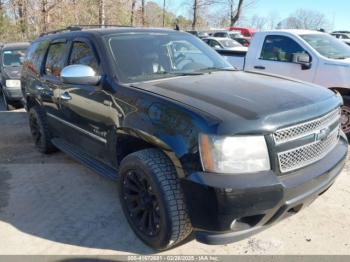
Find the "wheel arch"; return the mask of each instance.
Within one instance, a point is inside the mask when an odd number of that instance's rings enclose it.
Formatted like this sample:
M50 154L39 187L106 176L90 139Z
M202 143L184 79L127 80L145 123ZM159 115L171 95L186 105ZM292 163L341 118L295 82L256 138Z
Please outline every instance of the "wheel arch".
M343 96L350 96L350 89L342 87L329 87L329 89L335 92L336 92L340 93Z
M170 147L168 143L158 138L153 135L141 130L130 128L120 128L116 130L116 138L115 143L112 143L114 148L111 149L116 151L116 157L117 165L119 166L122 160L128 155L135 152L148 148L155 148L161 150L170 160L173 164L176 170L178 177L185 177L181 162L180 162L174 149Z
M25 108L28 112L32 107L36 106L40 106L40 102L39 101L36 97L28 95L25 98Z

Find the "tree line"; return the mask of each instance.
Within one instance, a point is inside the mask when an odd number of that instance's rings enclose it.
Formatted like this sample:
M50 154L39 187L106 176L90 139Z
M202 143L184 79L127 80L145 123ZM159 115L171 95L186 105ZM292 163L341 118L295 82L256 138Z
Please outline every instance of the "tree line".
M288 18L282 20L274 14L265 17L254 15L248 19L244 14L244 10L253 9L257 0L152 0L31 0L0 0L0 42L30 40L43 33L73 25L112 25L174 28L177 23L181 30L202 30L211 27L225 27L237 25L257 28L261 30L266 29L271 29L281 26L298 28L325 27L329 24L325 16L314 11L299 10ZM183 6L187 7L188 12L184 15L179 15L171 11L170 7L173 1L183 1Z

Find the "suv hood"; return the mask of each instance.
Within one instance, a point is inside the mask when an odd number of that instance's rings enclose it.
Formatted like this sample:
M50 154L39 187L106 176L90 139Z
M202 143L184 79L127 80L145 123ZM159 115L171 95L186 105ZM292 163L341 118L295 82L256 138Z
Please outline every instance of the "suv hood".
M217 72L196 76L187 76L135 84L133 86L167 97L203 111L217 119L222 133L232 132L245 133L265 132L268 133L278 128L300 122L317 117L330 111L340 105L341 101L334 93L322 87L294 80L287 79L280 77L273 77L262 74L247 72L236 71L232 72Z

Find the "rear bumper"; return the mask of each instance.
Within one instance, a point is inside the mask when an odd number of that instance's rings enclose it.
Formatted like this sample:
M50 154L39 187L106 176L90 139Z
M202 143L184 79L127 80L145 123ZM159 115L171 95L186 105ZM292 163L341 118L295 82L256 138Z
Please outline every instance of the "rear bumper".
M241 240L265 229L285 218L298 212L311 203L331 186L341 171L345 163L348 147L346 138L341 137L336 147L326 157L314 164L302 169L284 176L278 176L272 171L256 174L234 175L225 175L202 173L196 173L189 176L183 183L184 190L191 220L198 241L207 244L225 244Z

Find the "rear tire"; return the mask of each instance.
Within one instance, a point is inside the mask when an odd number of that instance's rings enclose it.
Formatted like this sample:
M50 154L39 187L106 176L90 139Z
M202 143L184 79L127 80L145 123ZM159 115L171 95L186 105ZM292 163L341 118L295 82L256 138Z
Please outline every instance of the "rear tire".
M188 216L182 189L174 167L172 163L162 151L155 149L146 149L128 155L121 163L119 173L120 174L119 187L120 200L123 208L124 213L131 227L136 234L144 243L153 248L159 250L163 250L168 249L182 242L189 236L192 231L192 227Z
M53 145L51 141L52 136L47 123L45 114L43 110L38 106L36 106L29 109L29 123L32 136L36 147L37 147L38 151L42 153L47 154L54 152L57 150Z

